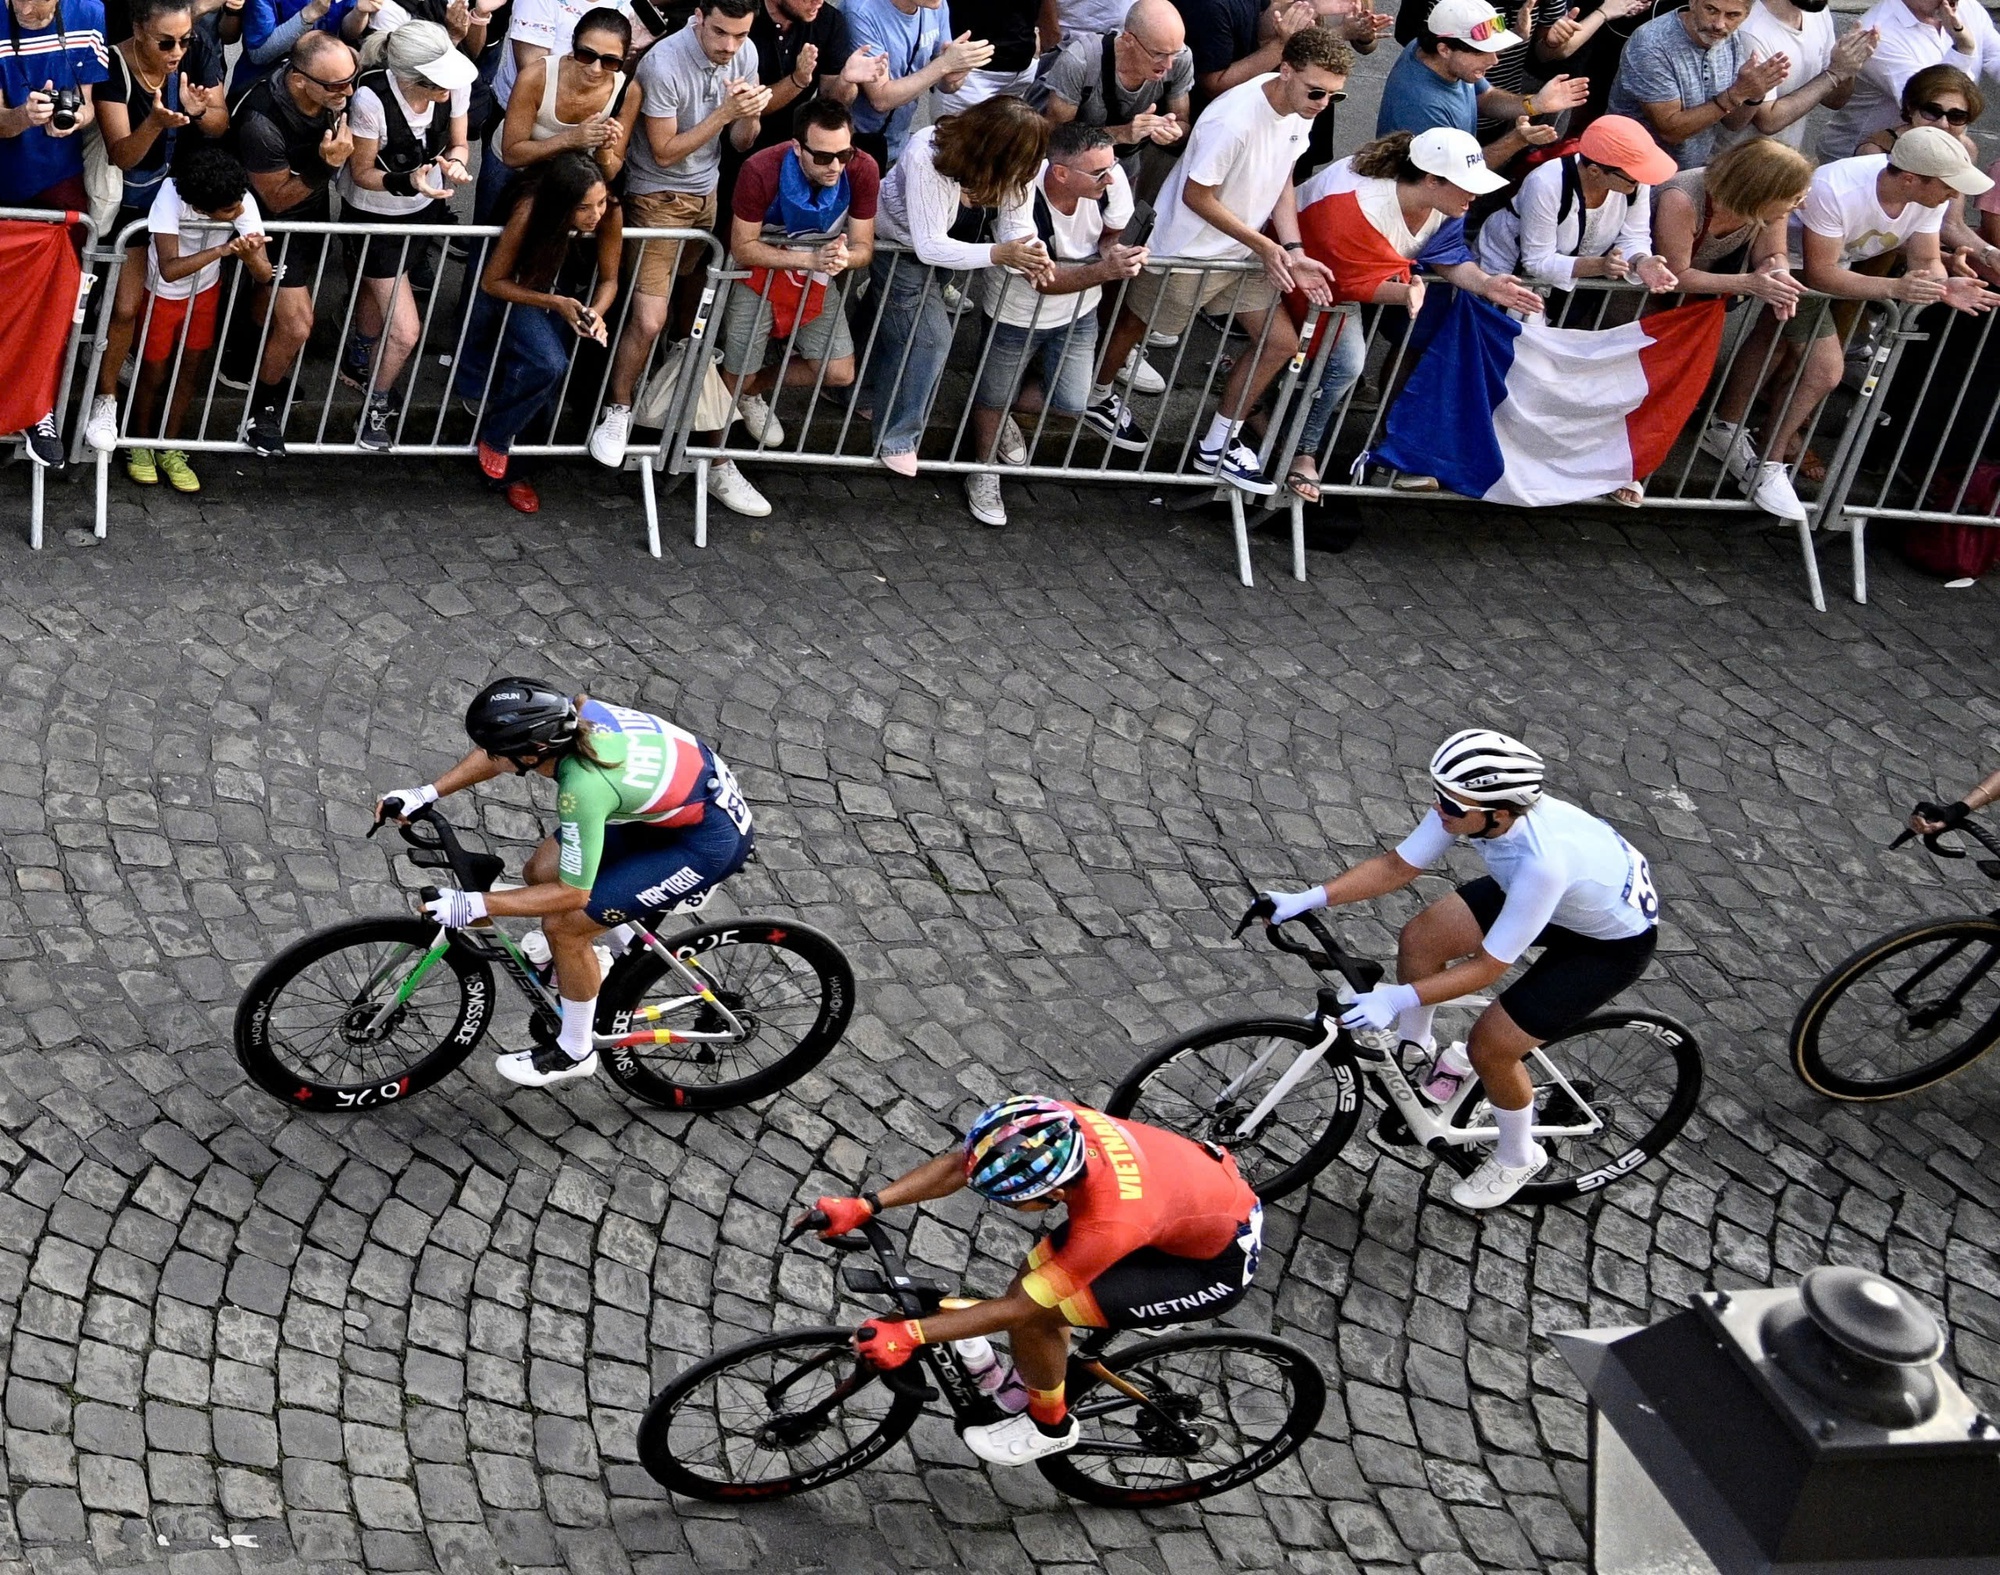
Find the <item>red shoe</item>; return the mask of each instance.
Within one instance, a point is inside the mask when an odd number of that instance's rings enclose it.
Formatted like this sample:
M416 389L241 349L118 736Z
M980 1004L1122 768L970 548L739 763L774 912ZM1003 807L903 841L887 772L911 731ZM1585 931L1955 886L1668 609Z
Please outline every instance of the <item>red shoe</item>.
M530 481L523 479L511 482L506 488L505 495L508 502L516 511L529 515L537 514L540 506L539 496Z
M490 447L481 441L477 446L478 460L482 472L491 480L498 482L505 477L509 462L509 456Z

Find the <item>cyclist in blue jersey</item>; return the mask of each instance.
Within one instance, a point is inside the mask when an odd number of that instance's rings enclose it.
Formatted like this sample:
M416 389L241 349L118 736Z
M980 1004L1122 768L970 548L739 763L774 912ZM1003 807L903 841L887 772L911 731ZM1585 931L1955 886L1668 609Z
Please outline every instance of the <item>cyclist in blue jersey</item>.
M491 894L450 890L424 906L435 921L457 929L496 916L539 916L553 958L562 1010L559 1041L496 1058L497 1070L512 1082L536 1087L594 1073L597 1063L592 1036L602 969L592 943L607 930L672 906L693 907L746 861L753 847L750 814L728 766L703 741L661 717L581 696L574 698L534 680L510 676L491 683L472 700L464 723L475 748L430 785L392 790L377 801L376 816L400 819L446 795L510 773L551 776L558 787L558 832L541 843L524 868L525 887Z
M1434 1057L1421 1082L1424 1095L1442 1105L1476 1072L1494 1111L1501 1138L1485 1163L1450 1189L1459 1205L1480 1210L1502 1205L1547 1164L1547 1154L1533 1139L1533 1084L1522 1062L1531 1050L1573 1027L1640 978L1655 951L1659 905L1646 859L1605 821L1543 792L1544 761L1532 748L1502 733L1472 728L1448 738L1429 762L1435 803L1401 845L1303 893L1263 893L1278 923L1313 909L1375 898L1406 887L1461 839L1478 851L1489 872L1426 906L1400 932L1396 985L1382 985L1359 997L1341 1017L1349 1028L1397 1028L1404 1043ZM1437 1052L1431 1021L1436 1006L1493 985L1532 946L1541 954L1476 1020L1463 1056Z

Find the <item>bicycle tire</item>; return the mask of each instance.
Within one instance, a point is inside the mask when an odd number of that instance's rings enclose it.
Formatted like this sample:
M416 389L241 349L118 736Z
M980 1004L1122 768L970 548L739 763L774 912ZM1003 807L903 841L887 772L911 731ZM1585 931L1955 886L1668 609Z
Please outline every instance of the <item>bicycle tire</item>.
M454 944L419 987L420 992L450 979L456 992L438 989L424 1019L433 1024L420 1035L427 1048L413 1056L387 1055L363 1078L341 1079L333 1066L308 1063L295 1040L309 1031L340 1036L349 1050L362 1049L340 1021L359 1009L351 993L343 1010L341 990L357 990L376 977L397 946L424 952L434 943L438 927L422 920L385 917L344 922L301 939L264 966L245 991L235 1015L233 1038L236 1057L253 1082L294 1109L348 1113L377 1108L425 1089L463 1062L487 1031L495 998L489 965ZM341 1010L339 1017L315 1030L306 1019L312 1008ZM407 1021L408 1003L393 1020L392 1035ZM324 968L325 982L313 977L314 970ZM349 1058L360 1073L359 1056ZM296 1003L285 999L288 986Z
M1359 1123L1362 1079L1349 1051L1334 1047L1248 1140L1230 1126L1236 1117L1254 1107L1265 1088L1292 1062L1281 1057L1224 1109L1218 1110L1213 1096L1265 1051L1256 1041L1285 1040L1303 1049L1317 1043L1324 1031L1298 1019L1258 1018L1217 1022L1195 1029L1148 1052L1115 1088L1103 1107L1108 1114L1130 1118L1231 1149L1246 1182L1265 1202L1275 1200L1305 1184L1341 1152Z
M1666 1014L1633 1009L1592 1015L1543 1045L1542 1049L1600 1115L1608 1115L1613 1123L1606 1155L1570 1176L1525 1184L1514 1196L1514 1202L1536 1205L1568 1201L1599 1190L1632 1173L1661 1152L1683 1128L1697 1106L1705 1073L1698 1044L1690 1029ZM1591 1038L1608 1043L1623 1030L1669 1056L1675 1075L1663 1098L1652 1097L1662 1082L1647 1069L1625 1073L1615 1091L1607 1096L1601 1062L1595 1079L1579 1060L1579 1042ZM1458 1127L1491 1125L1490 1111L1484 1110L1483 1089L1476 1086L1453 1115L1451 1124ZM1543 1139L1553 1165L1560 1167L1570 1147L1581 1147L1585 1139ZM1548 1089L1560 1096L1561 1089L1537 1081L1537 1104L1543 1117L1549 1113ZM1533 1078L1537 1068L1532 1056L1526 1064ZM1562 1047L1571 1046L1566 1066ZM1634 1117L1618 1124L1625 1111ZM1626 1090L1645 1094L1643 1100Z
M810 1373L811 1358L819 1358L828 1374L838 1369L844 1377L856 1370L851 1328L827 1326L783 1331L751 1339L695 1364L674 1378L650 1403L637 1432L639 1460L656 1482L671 1491L710 1501L738 1501L779 1498L814 1489L851 1474L886 1452L910 1430L924 1405L919 1399L891 1390L876 1377L848 1398L866 1397L882 1411L860 1440L808 1470L748 1480L722 1477L689 1461L685 1445L675 1445L674 1425L684 1406L704 1388L740 1368L748 1374L756 1363L796 1350ZM768 1399L773 1384L784 1381L773 1360L771 1373L744 1377L739 1381ZM771 1426L769 1417L757 1427Z
M720 1069L735 1064L706 1045L614 1048L602 1053L613 1078L637 1098L678 1111L713 1111L751 1102L784 1088L818 1064L841 1038L853 1010L854 980L851 965L834 941L810 926L772 918L749 918L700 926L661 940L677 955L697 960L717 994L740 1016L754 1016L760 1029L782 1008L787 1026L777 1036L787 1042L774 1058L735 1077L689 1077L697 1068ZM625 1033L649 990L668 975L667 965L648 949L623 957L606 982L596 1025L600 1033ZM797 996L790 1001L766 970L781 966ZM771 994L753 1001L750 991L763 989L772 984ZM762 962L750 960L749 947L760 949ZM690 1009L696 1021L705 1007Z
M1230 1426L1257 1409L1275 1418L1269 1435L1242 1456L1212 1472L1188 1479L1126 1485L1090 1474L1093 1465L1109 1474L1132 1472L1134 1461L1164 1461L1183 1466L1186 1456L1094 1455L1087 1452L1095 1423L1128 1417L1141 1418L1140 1426L1116 1425L1145 1443L1144 1411L1076 1363L1070 1365L1070 1409L1084 1431L1083 1448L1038 1461L1045 1479L1065 1494L1096 1505L1133 1508L1192 1502L1232 1490L1270 1471L1297 1451L1316 1428L1326 1403L1326 1382L1316 1363L1303 1351L1280 1338L1222 1327L1152 1339L1105 1355L1105 1366L1157 1399L1171 1394L1178 1420L1213 1417ZM1241 1380L1231 1389L1218 1357L1215 1375L1208 1378L1190 1358L1201 1352L1236 1352L1280 1373L1287 1387L1279 1405L1251 1403ZM1162 1383L1154 1371L1179 1362L1191 1369L1180 1387Z
M1849 956L1827 973L1803 1002L1790 1033L1790 1048L1795 1072L1809 1087L1830 1098L1858 1103L1898 1097L1943 1081L1976 1060L2000 1040L2000 998L1987 1018L1963 1043L1899 1073L1858 1077L1842 1056L1838 1063L1826 1048L1827 1028L1838 1008L1895 959L1930 941L1947 948L1942 957L1919 968L1904 987L1941 970L1955 950L1971 944L1990 948L1980 963L1984 977L1996 979L1995 958L2000 955L2000 921L1980 915L1958 918L1924 921L1887 933ZM1897 1011L1909 1031L1912 1014L1905 1002ZM1833 1024L1836 1039L1846 1023Z

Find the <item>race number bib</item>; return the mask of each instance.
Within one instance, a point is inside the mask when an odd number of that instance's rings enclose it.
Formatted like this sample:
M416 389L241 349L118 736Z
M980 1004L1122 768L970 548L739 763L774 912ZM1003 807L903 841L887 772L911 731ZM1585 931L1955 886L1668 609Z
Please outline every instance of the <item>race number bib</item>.
M1659 901L1652 880L1648 862L1642 853L1625 843L1624 845L1628 860L1628 878L1621 895L1624 902L1638 911L1650 924L1658 921Z
M751 815L736 779L728 766L718 756L714 761L714 792L712 801L727 815L739 834L747 836L751 830Z
M1235 1243L1244 1256L1243 1285L1248 1288L1254 1280L1261 1256L1262 1244L1263 1214L1261 1204L1256 1204L1253 1208L1247 1221L1236 1233Z

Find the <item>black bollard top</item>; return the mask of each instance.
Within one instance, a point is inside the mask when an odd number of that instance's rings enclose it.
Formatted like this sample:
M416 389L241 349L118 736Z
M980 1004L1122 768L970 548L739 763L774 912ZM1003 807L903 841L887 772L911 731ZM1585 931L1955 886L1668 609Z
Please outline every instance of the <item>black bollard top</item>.
M1808 1271L1797 1287L1809 1318L1824 1334L1846 1350L1871 1361L1905 1367L1924 1366L1938 1359L1945 1347L1945 1337L1935 1318L1905 1291L1877 1274L1851 1267L1825 1266Z

